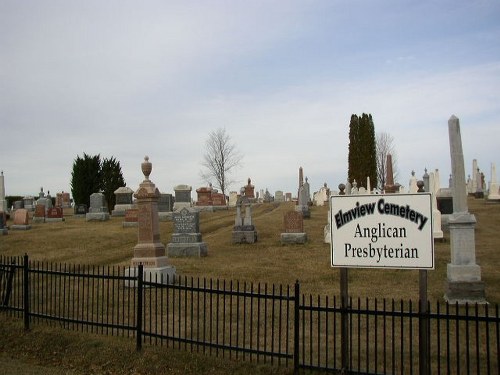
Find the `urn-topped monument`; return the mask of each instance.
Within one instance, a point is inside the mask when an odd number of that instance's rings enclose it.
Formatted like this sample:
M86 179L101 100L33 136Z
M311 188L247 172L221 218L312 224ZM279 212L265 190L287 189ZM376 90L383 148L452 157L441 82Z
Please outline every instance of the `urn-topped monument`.
M149 157L145 156L144 161L141 165L142 171L145 177L144 181L140 185L134 195L138 212L138 242L134 249L134 255L132 259L132 267L127 270L130 276L135 275L137 271L137 266L141 264L144 266L144 278L148 280L161 282L163 283L172 282L175 275L175 268L168 265L165 247L160 241L158 210L158 201L160 194L154 183L149 178L152 168L152 163L149 162Z

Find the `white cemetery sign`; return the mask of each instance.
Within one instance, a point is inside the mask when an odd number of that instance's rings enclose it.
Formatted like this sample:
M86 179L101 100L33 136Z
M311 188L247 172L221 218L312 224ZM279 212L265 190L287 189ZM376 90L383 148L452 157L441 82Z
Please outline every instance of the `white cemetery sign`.
M410 194L363 195L349 196L332 195L330 199L331 247L331 267L347 267L415 269L434 269L434 247L432 225L432 206L430 193Z

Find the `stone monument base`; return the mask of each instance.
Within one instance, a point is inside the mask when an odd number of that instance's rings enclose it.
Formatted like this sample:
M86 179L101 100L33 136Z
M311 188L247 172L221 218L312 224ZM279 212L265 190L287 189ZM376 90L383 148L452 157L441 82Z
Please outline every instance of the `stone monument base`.
M105 212L101 212L99 213L87 213L85 217L86 217L86 221L105 221L109 220L109 213Z
M331 242L331 227L328 223L324 228L324 243L326 243L330 244Z
M461 304L472 303L485 304L487 303L485 295L485 286L483 281L451 281L448 279L445 286L446 290L444 298L450 304L454 304L456 303Z
M132 227L138 227L138 222L128 222L124 221L123 223L122 221L122 226L123 228Z
M175 282L176 269L172 266L163 266L165 267L151 268L143 268L143 281L159 283L164 284L174 284ZM137 279L138 271L138 267L132 267L125 269L125 277L134 277ZM137 280L126 280L125 283L125 287L137 287Z
M169 243L167 246L167 253L168 257L202 257L207 256L208 252L208 248L205 242L197 242L193 243Z
M16 224L18 225L11 225L9 228L12 230L29 230L33 227L32 226L28 224L29 225L22 225Z
M257 236L257 231L253 230L250 230L246 231L233 231L232 234L232 243L234 244L249 243L253 243L257 242L258 234Z
M47 218L46 217L45 222L61 222L65 221L65 218Z
M0 235L7 235L8 233L8 232L7 228L3 228L1 229L0 230Z
M32 222L35 223L45 223L45 217L33 217Z
M305 233L281 233L281 244L305 244L307 241L307 234Z

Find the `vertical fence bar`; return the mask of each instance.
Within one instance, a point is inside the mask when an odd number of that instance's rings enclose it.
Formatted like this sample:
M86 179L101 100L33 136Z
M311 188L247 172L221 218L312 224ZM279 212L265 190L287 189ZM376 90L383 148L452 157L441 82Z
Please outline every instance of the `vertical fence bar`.
M300 296L300 285L297 279L295 283L294 298L294 374L298 374L299 368L299 330L300 312L299 308Z
M139 351L142 349L142 333L143 299L143 265L139 263L138 267L137 284L137 301L136 324L136 350Z
M23 293L24 299L23 303L24 311L24 326L25 330L30 330L30 319L29 315L30 311L29 300L29 264L28 255L25 253L23 261L23 286L24 288Z

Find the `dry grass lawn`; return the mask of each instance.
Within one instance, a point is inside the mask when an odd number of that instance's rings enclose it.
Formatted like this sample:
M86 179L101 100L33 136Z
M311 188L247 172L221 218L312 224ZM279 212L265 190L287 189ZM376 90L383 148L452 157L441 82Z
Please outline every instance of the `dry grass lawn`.
M268 284L292 284L299 279L302 293L334 296L339 294L339 270L330 268L329 245L323 242L323 229L327 222L328 207L311 207L311 218L303 221L309 241L306 245L281 246L280 237L283 227L283 213L294 208L292 203L262 204L253 206L253 220L259 235L258 242L254 244L232 245L231 234L235 216L235 209L212 212L201 212L200 223L203 240L208 246L208 256L203 258L170 258L170 263L177 268L177 274L182 276L219 279ZM112 217L108 222L86 222L84 218L73 217L71 210L66 210L66 222L33 224L30 231L9 231L8 235L0 237L0 254L10 256L28 254L32 260L77 264L114 265L129 265L134 247L137 241L137 228L122 228L122 217ZM477 263L481 266L482 278L486 284L486 294L489 302L500 303L500 259L499 244L500 204L469 198L469 210L476 215L476 249ZM418 299L418 271L401 270L350 269L349 293L354 297L375 297L393 299ZM450 260L449 234L445 232L445 242L435 242L436 269L428 272L429 297L430 301L443 300L446 275L446 265ZM160 222L161 240L165 245L171 240L173 222Z

